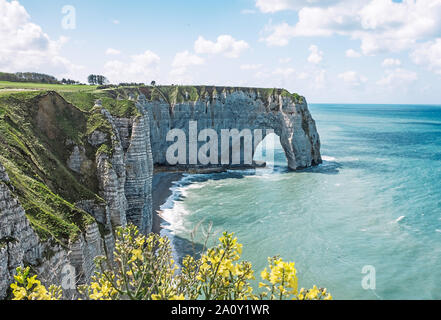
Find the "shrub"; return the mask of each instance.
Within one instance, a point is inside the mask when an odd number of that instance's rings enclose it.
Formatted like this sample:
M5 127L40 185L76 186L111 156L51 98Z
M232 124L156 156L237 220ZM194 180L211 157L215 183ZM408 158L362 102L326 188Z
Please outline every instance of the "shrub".
M246 261L240 261L242 246L233 235L225 232L216 247L208 249L199 259L188 255L183 259L180 271L172 258L172 250L168 239L155 234L141 235L134 225L116 229L116 243L112 261L103 256L95 258L96 271L90 283L79 287L79 292L85 299L98 300L193 300L199 299L214 300L246 300L250 299L293 300L329 300L333 297L324 289L319 289L315 286L311 289L298 289L297 273L293 262L285 262L279 257L268 258L269 266L261 272L262 281L259 285L260 292L254 293L250 281L256 279L251 263ZM15 300L28 299L32 300L41 299L61 299L61 287L51 286L48 291L35 277L29 277L29 268L24 269L18 268L15 283L11 285Z
M59 300L62 296L62 292L60 287L52 285L47 290L41 283L37 278L36 280L36 275L29 277L30 269L28 266L24 269L20 267L16 269L17 273L14 277L15 281L16 282L10 285L14 297L13 300Z

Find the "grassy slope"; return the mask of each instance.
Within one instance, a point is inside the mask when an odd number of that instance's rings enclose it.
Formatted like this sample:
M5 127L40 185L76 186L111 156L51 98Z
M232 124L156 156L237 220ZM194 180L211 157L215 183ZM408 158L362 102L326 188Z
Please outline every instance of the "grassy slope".
M69 102L73 104L83 111L90 111L97 99L101 99L104 107L116 116L127 117L138 115L138 112L133 101L129 101L126 96L117 101L117 95L110 90L97 90L97 86L77 85L44 84L36 83L28 83L14 82L0 81L0 96L8 95L12 93L27 92L33 92L42 93L50 90L58 92L61 95Z
M72 85L50 84L34 83L20 82L16 82L0 81L0 89L32 89L43 90L66 91L71 91L90 90L94 90L97 86L76 85Z
M85 147L88 158L94 161L95 150L87 143L87 130L90 126L101 127L103 126L89 123L93 117L66 103L57 96L44 98L44 93L31 91L27 92L10 93L6 95L0 95L0 160L7 169L15 195L18 196L32 225L42 239L53 238L64 244L70 239L75 239L80 232L85 230L86 226L94 221L91 216L73 205L76 201L84 199L94 199L99 202L105 201L97 195L98 184L95 174L94 164L89 175L79 175L67 168L66 163L73 147L66 144L68 140Z

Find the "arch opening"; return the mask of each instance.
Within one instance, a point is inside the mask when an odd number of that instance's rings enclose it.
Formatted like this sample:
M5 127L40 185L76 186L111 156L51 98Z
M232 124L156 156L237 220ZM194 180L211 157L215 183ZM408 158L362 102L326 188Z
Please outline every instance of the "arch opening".
M274 133L268 133L265 137L257 146L254 151L253 160L256 164L261 165L265 164L265 167L271 169L277 168L281 168L285 169L288 168L288 162L285 151L281 143L280 138L281 137Z

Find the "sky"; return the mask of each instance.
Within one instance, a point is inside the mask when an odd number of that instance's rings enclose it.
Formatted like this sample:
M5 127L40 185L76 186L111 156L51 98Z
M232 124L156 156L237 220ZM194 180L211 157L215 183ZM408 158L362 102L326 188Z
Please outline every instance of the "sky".
M104 74L112 83L127 82L150 83L153 79L159 84L182 84L284 88L302 95L311 103L383 103L406 104L441 104L441 0L226 0L218 1L196 0L163 0L159 1L101 0L38 0L0 0L0 72L39 72L86 82L88 74Z

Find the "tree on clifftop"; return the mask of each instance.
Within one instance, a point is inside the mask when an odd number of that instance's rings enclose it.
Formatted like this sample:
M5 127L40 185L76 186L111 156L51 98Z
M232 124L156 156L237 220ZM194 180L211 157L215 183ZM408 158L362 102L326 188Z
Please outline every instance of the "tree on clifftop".
M88 76L88 83L91 85L103 85L109 83L108 79L104 76L100 75L96 75L92 74Z

